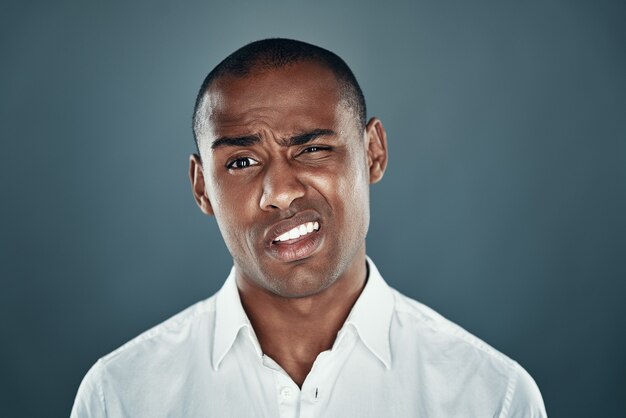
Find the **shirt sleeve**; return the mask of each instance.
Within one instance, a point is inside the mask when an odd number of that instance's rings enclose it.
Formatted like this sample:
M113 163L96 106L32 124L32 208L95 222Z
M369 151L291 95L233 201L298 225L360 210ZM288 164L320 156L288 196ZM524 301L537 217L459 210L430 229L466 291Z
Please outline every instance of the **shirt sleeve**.
M505 406L501 415L502 418L547 418L547 415L541 394L535 382L528 372L523 368L519 364L515 363L515 371L510 383Z
M92 366L83 379L79 387L73 406L71 413L70 418L106 418L105 398L102 388L102 365L100 360Z

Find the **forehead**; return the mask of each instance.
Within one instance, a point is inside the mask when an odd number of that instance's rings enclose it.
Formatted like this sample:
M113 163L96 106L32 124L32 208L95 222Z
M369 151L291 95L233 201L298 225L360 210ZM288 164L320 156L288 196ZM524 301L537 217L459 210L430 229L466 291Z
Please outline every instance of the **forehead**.
M340 84L331 70L319 64L311 62L300 62L284 67L254 72L244 77L224 76L216 80L207 93L206 117L211 136L219 136L257 128L267 128L288 134L306 128L328 128L340 124L344 107L341 102Z

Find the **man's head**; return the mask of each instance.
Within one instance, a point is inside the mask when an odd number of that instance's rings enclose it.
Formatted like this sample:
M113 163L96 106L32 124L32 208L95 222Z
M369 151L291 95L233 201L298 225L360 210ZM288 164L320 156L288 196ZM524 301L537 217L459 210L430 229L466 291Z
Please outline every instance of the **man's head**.
M224 76L243 78L252 74L286 67L297 62L309 61L317 63L327 68L333 72L339 84L341 98L354 113L356 122L360 129L364 129L366 122L366 105L362 91L354 75L346 63L338 56L332 52L308 43L289 39L274 38L253 42L242 47L227 57L221 62L207 75L202 84L196 99L193 116L193 126L194 138L198 152L200 152L199 139L203 136L205 120L202 116L205 111L207 91L215 81Z
M190 173L194 195L201 210L208 215L215 215L221 232L235 263L238 279L276 295L284 297L301 297L321 293L343 277L363 269L366 235L369 223L369 184L378 181L383 175L387 160L385 132L379 120L374 117L365 125L365 106L360 89L348 67L335 55L320 48L297 41L272 39L253 43L230 55L208 75L198 95L194 117L194 131L199 154L191 156Z

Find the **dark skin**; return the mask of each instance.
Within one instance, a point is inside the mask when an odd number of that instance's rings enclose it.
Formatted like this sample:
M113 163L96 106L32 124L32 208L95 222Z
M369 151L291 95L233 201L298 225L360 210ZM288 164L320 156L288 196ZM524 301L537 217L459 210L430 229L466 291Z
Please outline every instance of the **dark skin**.
M314 62L300 62L282 68L253 73L243 78L224 76L214 82L200 111L206 123L199 133L200 156L195 154L190 157L190 176L194 198L204 214L215 216L235 265L236 280L243 306L252 324L264 354L275 360L301 388L317 356L330 348L366 282L365 239L369 223L369 185L382 179L387 163L387 147L385 129L377 118L370 119L365 129L359 129L355 114L340 97L338 81L330 70ZM318 229L281 243L278 236L295 227L315 223Z

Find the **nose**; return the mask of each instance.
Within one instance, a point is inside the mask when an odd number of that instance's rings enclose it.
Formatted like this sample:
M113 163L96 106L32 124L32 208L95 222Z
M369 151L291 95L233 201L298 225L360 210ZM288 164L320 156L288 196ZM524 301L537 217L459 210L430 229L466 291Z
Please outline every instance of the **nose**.
M275 209L286 210L289 208L293 201L305 195L305 186L299 179L297 173L297 169L291 166L288 161L283 162L275 162L266 166L263 182L263 192L260 201L260 205L261 209L270 211Z

